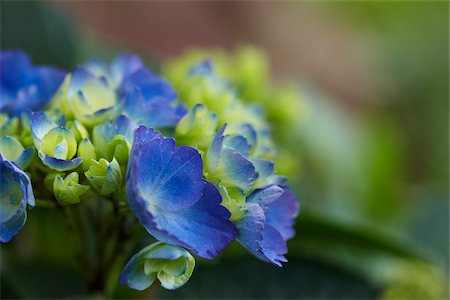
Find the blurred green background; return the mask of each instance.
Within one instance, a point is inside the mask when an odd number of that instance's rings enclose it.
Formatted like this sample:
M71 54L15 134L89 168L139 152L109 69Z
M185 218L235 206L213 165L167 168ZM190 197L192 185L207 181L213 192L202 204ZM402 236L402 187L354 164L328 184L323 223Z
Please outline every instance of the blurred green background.
M130 50L139 53L156 69L164 59L178 55L192 46L232 49L242 43L253 45L265 51L270 60L271 76L275 82L290 80L300 91L297 109L289 119L273 117L275 139L283 151L280 155L292 187L301 200L301 213L296 224L296 237L289 242L289 262L281 269L260 262L235 245L213 262L200 261L189 283L178 291L168 292L156 286L141 294L119 286L115 294L116 298L270 298L335 299L448 299L449 245L449 72L449 2L362 2L169 2L27 2L1 1L1 49L22 48L31 55L35 63L55 65L69 70L93 57L109 59L119 51ZM12 243L1 246L1 298L79 298L88 293L73 255L74 248L59 212L36 207L29 215L29 222Z

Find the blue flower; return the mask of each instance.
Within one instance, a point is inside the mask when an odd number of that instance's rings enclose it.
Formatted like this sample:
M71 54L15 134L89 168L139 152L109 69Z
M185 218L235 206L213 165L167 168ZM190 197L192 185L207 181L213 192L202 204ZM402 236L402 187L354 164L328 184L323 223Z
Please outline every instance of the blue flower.
M0 112L4 112L12 116L17 116L24 112L40 110L46 106L52 96L64 80L65 73L58 69L45 66L33 66L28 56L22 51L4 51L0 52Z
M156 127L174 127L187 111L183 105L173 103L177 96L177 94L168 81L154 74L147 69L143 68L125 77L119 89L119 93L124 97L124 110L126 115L141 125Z
M287 187L276 185L273 185L255 190L247 199L246 208L246 216L235 223L238 230L238 241L254 255L263 260L274 264L281 267L281 263L287 261L284 256L287 252L287 248L286 241L294 236L294 231L293 229L294 221L299 211L299 207L298 202L294 194L287 189Z
M175 145L175 140L170 138L165 139L152 129L141 126L135 132L134 140L126 174L127 182L126 188L128 201L133 211L147 231L159 240L167 243L184 247L202 257L210 259L214 257L232 241L236 238L236 228L229 219L230 215L229 211L220 205L221 197L216 187L202 178L203 169L202 158L198 151L192 147Z
M9 242L25 224L27 217L26 208L27 204L33 206L35 205L35 201L31 184L31 181L28 175L12 162L3 158L3 157L0 153L0 197L1 201L0 220L0 241L4 243Z

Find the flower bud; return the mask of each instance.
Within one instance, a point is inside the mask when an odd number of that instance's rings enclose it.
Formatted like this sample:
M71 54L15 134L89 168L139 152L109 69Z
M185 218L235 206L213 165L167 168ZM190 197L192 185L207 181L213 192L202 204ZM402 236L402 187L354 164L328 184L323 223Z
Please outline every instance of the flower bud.
M91 160L91 165L88 170L85 174L91 185L99 191L101 195L108 195L114 192L120 188L122 181L122 174L121 169L119 164L115 158L110 162L102 158L99 161Z
M156 278L161 282L161 286L166 289L173 290L178 288L185 284L190 278L193 272L195 265L195 259L188 251L180 247L158 242L146 247L132 257L125 267L120 277L121 284L125 284L134 289L139 290L143 290L149 287L154 282Z
M54 194L58 202L62 205L68 205L73 204L81 202L80 201L79 197L86 192L89 188L89 186L79 184L79 176L77 172L72 172L64 178L60 175L56 175L54 180L53 187Z

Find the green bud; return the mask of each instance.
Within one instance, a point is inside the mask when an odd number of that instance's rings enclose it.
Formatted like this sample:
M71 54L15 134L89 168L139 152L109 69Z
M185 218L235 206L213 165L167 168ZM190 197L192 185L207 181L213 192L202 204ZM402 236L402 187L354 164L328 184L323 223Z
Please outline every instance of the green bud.
M59 159L68 160L74 157L76 153L77 149L77 143L74 136L72 132L66 128L62 127L55 127L48 132L42 139L42 143L39 150L42 154L51 156Z
M239 188L227 187L221 184L219 184L218 188L221 195L222 199L221 205L225 207L230 211L231 215L230 220L234 222L241 219L245 216L245 203L246 199L244 194Z
M99 191L101 195L108 195L114 192L120 188L122 181L122 174L121 169L119 164L115 158L110 162L102 158L99 161L91 160L91 164L88 171L84 173L91 184L91 185Z
M4 136L9 135L13 136L17 133L19 124L19 120L16 116L12 118L5 114L1 113L0 114L0 136Z
M134 289L143 290L152 285L157 277L161 283L161 286L167 289L172 290L179 288L187 282L192 275L195 264L195 259L188 251L183 248L159 242L157 242L146 247L132 257L123 271L121 277L121 282Z
M64 176L64 173L59 172L57 173L50 173L46 175L43 182L44 184L44 186L48 191L53 192L53 186L56 176Z
M126 165L128 161L130 152L130 146L127 142L124 137L120 135L115 135L111 142L107 144L106 149L106 154L108 158L113 159L111 158L116 158L120 165Z
M53 187L53 191L56 198L58 202L62 205L68 205L73 204L81 202L80 201L79 197L86 192L89 188L89 186L79 184L79 176L77 172L72 172L63 179L61 175L56 175L54 180Z
M218 123L216 114L213 112L209 112L207 108L202 104L198 104L191 109L179 122L176 128L176 139L178 143L193 146L195 146L201 150L206 151L212 141Z
M89 136L87 129L77 120L73 120L75 121L67 121L66 124L66 128L67 128L73 133L75 138L77 142L79 142L83 139L88 138Z
M85 138L79 143L78 147L77 156L83 158L82 169L86 171L87 170L88 170L91 164L91 160L95 160L96 158L96 153L93 145L89 139Z

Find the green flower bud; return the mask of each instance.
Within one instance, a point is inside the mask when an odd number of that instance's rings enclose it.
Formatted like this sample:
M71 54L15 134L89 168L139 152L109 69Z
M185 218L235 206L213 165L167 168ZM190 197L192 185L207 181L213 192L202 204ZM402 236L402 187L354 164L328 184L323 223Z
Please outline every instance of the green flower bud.
M91 161L96 159L96 153L93 145L89 139L88 138L84 138L79 144L77 154L78 157L82 157L83 158L82 169L86 171L87 170L88 170L91 164Z
M43 183L44 183L44 187L49 191L53 193L53 186L56 176L64 176L64 173L57 172L59 173L50 173L45 176Z
M211 112L202 104L198 104L191 109L179 122L176 128L176 139L178 143L193 146L203 151L206 151L211 143L214 136L218 121L215 113Z
M186 283L192 275L195 264L195 259L188 251L180 247L164 244L166 243L157 242L146 247L132 257L125 267L120 277L120 282L127 285L132 288L138 290L143 290L147 288L158 278L162 287L171 290L177 289Z
M74 135L75 138L77 142L79 142L83 139L88 138L89 136L87 129L77 120L73 120L75 121L67 121L65 127L69 129Z
M111 142L107 144L106 149L106 153L107 157L114 158L116 158L120 165L126 165L128 161L130 152L130 146L124 137L119 135L115 135L117 136L114 136Z
M77 143L74 136L72 132L66 128L62 127L55 127L48 132L43 138L42 143L39 150L40 153L59 159L65 160L69 160L75 156L77 149Z
M91 185L99 191L101 195L108 195L114 192L120 188L122 181L122 174L121 169L119 164L115 158L110 162L102 158L99 161L91 160L91 165L88 170L85 174Z
M19 119L15 117L11 118L7 115L2 113L0 113L0 136L12 135L10 136L12 136L16 134L18 129L19 123Z
M245 216L245 211L244 207L245 207L246 198L243 192L239 188L229 187L225 187L224 185L220 184L217 186L222 197L222 201L221 205L228 209L231 213L230 220L234 222L241 219Z
M56 198L58 202L62 205L68 205L73 204L81 202L80 201L79 197L86 192L89 188L89 186L79 184L79 174L76 172L72 172L63 179L61 175L56 175L53 185L53 191Z

